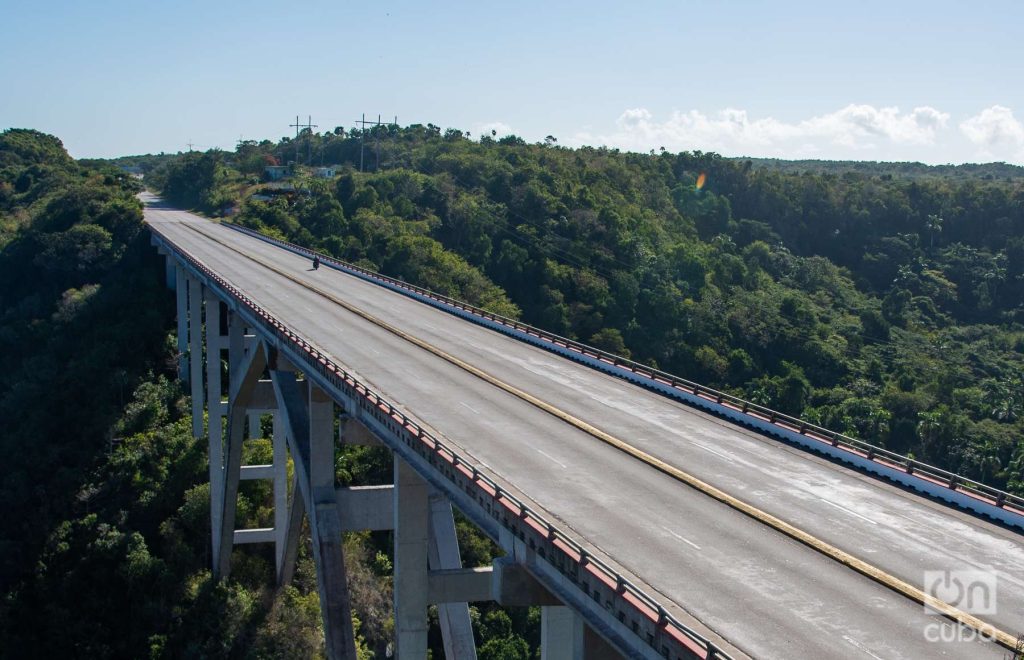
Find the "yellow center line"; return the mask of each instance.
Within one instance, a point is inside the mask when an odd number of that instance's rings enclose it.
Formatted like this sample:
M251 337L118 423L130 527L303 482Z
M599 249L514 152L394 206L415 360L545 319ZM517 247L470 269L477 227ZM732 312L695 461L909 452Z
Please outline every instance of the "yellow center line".
M982 633L1008 649L1015 649L1018 638L927 593L920 589L842 550L783 520L731 495L704 481L508 383L360 309L330 293L321 289L190 224L183 225L252 261L329 300L369 322L425 350L482 380L563 421L673 478L773 529L872 580L920 604L925 605L952 620Z

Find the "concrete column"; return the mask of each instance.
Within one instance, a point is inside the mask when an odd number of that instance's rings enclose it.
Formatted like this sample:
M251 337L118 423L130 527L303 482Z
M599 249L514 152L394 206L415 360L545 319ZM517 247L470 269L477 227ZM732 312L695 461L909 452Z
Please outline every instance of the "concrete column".
M460 569L462 565L451 502L444 494L435 491L429 496L431 531L429 546L429 565L431 570ZM475 660L477 656L468 603L444 603L438 605L438 614L446 658L454 660Z
M288 521L289 517L288 498L288 440L285 436L285 423L282 419L281 413L274 413L273 418L273 538L274 566L279 567L278 576L280 578L285 559L285 550L288 545ZM299 493L295 493L295 497L299 497Z
M248 434L248 439L258 439L262 437L261 426L261 413L258 411L250 411L247 413L249 433ZM277 416L275 416L275 424L277 424Z
M398 660L419 660L426 656L428 644L428 622L427 617L428 595L428 543L429 491L428 486L411 467L395 453L394 459L395 509L394 540L394 598L396 649Z
M223 420L224 407L222 403L221 386L221 374L220 299L208 288L205 293L206 330L207 429L209 449L209 474L211 493L211 522L215 544L220 543L224 509L224 463ZM215 550L215 556L220 555Z
M177 337L178 371L179 380L188 384L189 380L187 357L188 353L188 285L184 269L179 265L175 270L175 282L177 310Z
M239 373L240 365L245 363L246 352L245 341L245 327L235 311L228 310L228 365L229 392L236 388L238 379L243 375Z
M203 308L201 283L196 279L188 278L189 326L189 345L190 377L193 425L193 436L198 439L203 436L203 411L204 407L202 337L202 312Z
M211 503L212 509L211 519L214 535L214 574L219 578L226 578L230 572L231 552L236 536L250 541L257 538L269 541L273 538L264 530L257 534L247 529L236 535L235 524L238 489L242 471L242 449L247 411L252 404L252 398L266 365L266 352L262 344L256 344L236 367L231 377L228 405L220 401L219 347L223 345L223 338L218 336L209 341L209 353L217 364L207 370L211 384L209 396L210 404ZM221 469L214 471L214 463L218 454L221 458ZM222 430L221 419L227 415L226 436ZM228 321L237 322L238 318L232 315ZM215 308L211 303L208 308Z
M280 560L277 566L277 578L279 587L290 584L294 575L298 551L299 539L299 534L306 511L299 483L299 477L297 473L292 478L292 497L288 507L288 514L285 528L282 535L283 541L283 549Z
M542 606L541 653L542 660L584 660L584 624L582 620L571 608L563 606Z
M335 458L333 401L319 388L310 384L309 389L310 457L310 476L311 494L315 502L335 503Z
M349 597L342 545L342 528L336 502L334 478L335 445L333 428L334 418L334 403L324 391L309 383L308 415L309 421L309 460L308 465L311 526L313 530L313 547L317 570L318 586L329 658L355 658L354 632L352 627Z
M165 257L165 284L170 289L175 289L177 283L176 272L176 260L171 255L162 252Z

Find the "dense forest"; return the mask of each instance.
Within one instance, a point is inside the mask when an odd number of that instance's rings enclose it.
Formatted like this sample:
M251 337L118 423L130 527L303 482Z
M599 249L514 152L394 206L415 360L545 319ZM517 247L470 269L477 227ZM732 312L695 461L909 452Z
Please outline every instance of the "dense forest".
M6 358L6 378L0 380L0 449L6 460L0 491L8 512L0 521L0 657L176 658L200 657L309 658L324 654L320 613L310 547L302 546L293 585L275 590L271 553L238 549L231 581L217 584L209 572L209 492L205 442L192 439L186 394L175 378L174 298L166 289L164 267L143 227L137 180L105 162L73 162L57 138L28 130L7 130L0 137L0 351ZM345 550L360 658L385 657L392 639L390 536L364 533L346 536ZM482 658L529 658L539 642L539 610L483 605L472 610ZM378 449L348 448L340 453L336 467L339 484L387 483L391 478L390 456ZM261 527L273 513L269 485L248 481L239 492L240 526ZM488 565L497 549L461 519L456 524L468 565ZM246 443L246 462L270 462L271 449L268 439ZM444 657L434 610L430 644L436 657Z
M1020 442L1024 409L1024 184L1018 167L1003 165L929 167L917 164L799 163L793 168L696 152L636 154L605 149L560 147L553 136L535 145L514 136L473 138L459 131L429 125L304 134L277 142L241 142L235 152L192 153L158 167L146 178L178 203L215 214L234 213L231 219L621 354L1015 492L1024 492L1024 456ZM290 183L259 185L266 166L291 163ZM313 176L321 162L341 167L333 180Z
M514 136L474 136L430 125L304 134L289 140L240 143L235 151L128 157L117 162L71 160L57 138L24 129L0 133L0 344L8 376L0 381L0 446L8 465L0 490L11 512L0 520L0 650L4 657L310 657L322 652L318 602L308 547L303 548L294 585L275 591L269 555L251 547L238 550L232 580L220 585L210 578L205 446L191 438L186 391L174 379L173 297L165 290L163 265L149 244L136 194L140 184L116 165L141 167L147 184L175 203L247 225L722 389L1013 491L1024 494L1024 179L1005 164L940 169L908 164L790 163L728 159L700 152L635 154L595 148L563 149L553 136L535 145ZM386 533L347 536L346 555L362 657L384 657L390 640L390 539ZM482 658L535 658L539 634L537 609L503 609L484 604L472 609ZM349 447L337 457L339 484L387 483L390 459L379 450ZM246 482L240 495L240 526L260 526L269 516L270 493L257 482ZM463 521L458 524L466 565L486 565L496 549ZM268 183L266 166L286 166L289 178ZM270 444L255 442L247 460L258 462ZM339 166L336 177L317 177L320 164ZM434 657L442 657L436 626L431 641Z

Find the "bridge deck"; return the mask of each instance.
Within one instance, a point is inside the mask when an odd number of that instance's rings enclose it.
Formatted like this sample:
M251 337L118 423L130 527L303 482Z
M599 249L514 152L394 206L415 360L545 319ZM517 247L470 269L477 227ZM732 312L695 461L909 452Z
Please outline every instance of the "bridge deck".
M425 341L812 534L918 587L923 585L925 571L979 569L999 575L997 612L980 617L1012 634L1019 630L1024 606L1024 556L1019 535L734 426L624 382L466 322L392 292L329 269L312 272L308 260L183 212L152 208L145 215L168 238L240 288L300 334L466 452L515 490L667 599L753 657L998 658L1005 653L993 644L963 641L935 643L925 637L941 628L944 635L956 637L955 626L908 600L484 381L376 326L260 264L185 227L194 226L241 251L329 292Z

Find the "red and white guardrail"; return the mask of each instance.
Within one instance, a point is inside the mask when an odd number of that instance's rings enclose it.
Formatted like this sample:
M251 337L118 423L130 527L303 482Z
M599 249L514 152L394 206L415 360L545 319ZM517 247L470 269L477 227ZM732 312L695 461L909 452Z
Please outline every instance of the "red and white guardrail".
M151 226L155 240L185 263L205 284L243 308L266 336L291 347L295 353L304 358L303 370L314 372L326 383L358 404L392 433L395 439L425 459L458 490L471 495L500 524L529 546L539 557L577 585L583 593L597 602L635 633L639 640L660 655L672 660L696 658L729 660L731 656L668 612L663 605L534 510L503 488L454 450L427 432L415 421L368 387L236 288Z
M323 264L410 297L452 314L631 382L809 450L838 460L935 498L988 517L1019 529L1024 529L1024 498L828 429L584 344L490 312L466 303L259 232L233 223L221 223L227 227L307 257L318 255Z

